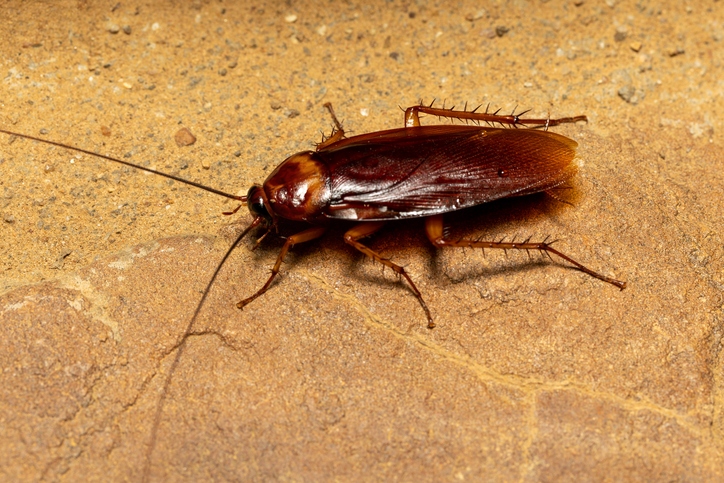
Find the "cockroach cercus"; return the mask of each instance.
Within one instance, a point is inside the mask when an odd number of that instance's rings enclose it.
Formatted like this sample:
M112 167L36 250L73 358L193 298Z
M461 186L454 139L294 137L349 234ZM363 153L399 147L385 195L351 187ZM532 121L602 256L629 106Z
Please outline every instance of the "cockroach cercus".
M278 165L262 185L254 184L245 196L234 195L132 163L64 144L2 129L2 133L34 140L87 154L156 174L246 203L254 219L228 250L209 282L195 314L195 318L215 278L231 252L251 229L261 226L266 230L257 243L279 227L284 221L307 222L309 227L287 238L264 285L253 294L237 303L240 309L266 292L274 280L289 249L295 245L321 237L332 223L339 221L357 222L344 235L345 242L404 278L424 311L430 329L435 326L432 315L416 285L403 267L383 257L360 241L378 231L387 222L410 218L425 218L426 235L435 247L460 247L536 251L557 256L587 274L624 290L626 283L593 271L551 246L553 242L486 241L448 238L443 228L443 214L499 199L550 191L568 181L576 172L574 161L577 142L546 129L551 126L588 120L585 116L567 117L555 119L523 119L521 114L502 115L495 113L440 108L421 104L405 109L405 127L347 137L330 104L325 103L334 123L333 133L313 150L294 154ZM461 125L420 125L420 113L464 121ZM241 205L224 215L237 212Z
M550 119L523 119L521 114L501 115L494 113L440 108L421 104L405 109L405 127L347 137L331 106L326 103L335 127L330 136L317 145L315 150L294 154L281 163L261 185L253 185L245 196L238 196L115 158L68 145L2 129L2 133L45 143L94 156L169 178L246 204L254 218L228 249L210 278L180 341L173 361L167 373L156 409L143 468L143 479L147 481L163 407L171 379L194 327L194 323L219 272L232 251L250 230L262 226L265 230L256 244L286 221L305 222L310 226L287 238L264 285L250 296L236 304L242 308L266 292L274 280L289 249L295 245L321 237L332 223L339 221L350 221L355 223L344 235L345 242L404 278L424 311L430 329L436 325L422 295L404 268L387 259L360 241L381 229L386 222L410 218L424 218L427 237L437 247L460 247L536 251L557 256L587 274L624 290L626 283L593 271L551 246L551 242L486 241L467 239L449 239L443 228L443 214L499 199L549 191L561 186L575 174L575 141L547 130L550 126L587 120L585 116ZM461 125L420 126L419 113L463 121Z

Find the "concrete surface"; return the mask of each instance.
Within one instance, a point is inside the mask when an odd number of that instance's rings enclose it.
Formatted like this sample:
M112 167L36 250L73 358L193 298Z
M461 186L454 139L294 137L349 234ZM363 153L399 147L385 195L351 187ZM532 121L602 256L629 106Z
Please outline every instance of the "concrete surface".
M722 329L724 148L722 144L724 15L721 2L549 2L247 2L1 2L0 127L114 155L242 195L289 154L311 148L332 125L321 104L330 101L352 134L402 126L402 108L423 99L532 110L531 116L588 114L589 122L555 129L579 142L581 165L569 206L543 196L492 204L447 217L455 236L559 238L558 248L591 267L629 282L623 292L556 262L523 254L431 249L418 220L393 225L370 240L373 247L408 268L439 324L430 332L415 298L393 275L344 246L341 226L317 242L294 248L270 292L240 312L234 305L262 285L282 243L270 238L254 253L250 236L225 265L188 338L183 332L215 267L236 233L251 220L245 208L232 218L220 214L235 203L180 184L36 142L0 135L2 292L0 303L0 479L7 481L226 481L717 481L724 477ZM179 147L173 137L184 126L198 139L194 145ZM180 346L184 348L162 402L164 385Z

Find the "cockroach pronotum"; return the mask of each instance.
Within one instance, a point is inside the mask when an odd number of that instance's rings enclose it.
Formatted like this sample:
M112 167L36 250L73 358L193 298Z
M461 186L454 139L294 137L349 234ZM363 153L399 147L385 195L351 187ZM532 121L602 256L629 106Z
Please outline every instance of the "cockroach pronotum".
M333 222L346 220L356 222L344 235L345 242L404 278L424 311L429 329L435 326L432 315L416 285L403 267L383 257L360 241L378 231L388 221L424 217L426 235L435 247L460 247L536 251L561 258L588 275L624 290L626 283L593 271L551 246L553 242L509 241L487 241L449 238L443 228L443 214L499 199L551 191L568 181L576 172L574 160L577 143L567 137L548 131L547 127L587 120L585 116L550 119L522 119L524 113L507 115L485 112L440 108L421 104L405 109L405 127L347 137L331 106L327 104L334 126L330 136L317 145L315 150L294 154L281 163L261 185L254 184L245 196L238 196L119 159L60 143L0 129L4 133L80 152L166 177L246 204L254 218L228 249L211 277L178 345L178 350L166 377L151 432L143 475L147 479L165 398L172 377L195 321L220 270L232 251L251 230L260 226L266 230L257 241L257 245L285 221L306 222L309 227L287 238L264 285L250 296L237 303L237 307L242 308L266 292L274 280L289 249L295 245L321 237ZM464 124L420 126L420 113L462 121Z

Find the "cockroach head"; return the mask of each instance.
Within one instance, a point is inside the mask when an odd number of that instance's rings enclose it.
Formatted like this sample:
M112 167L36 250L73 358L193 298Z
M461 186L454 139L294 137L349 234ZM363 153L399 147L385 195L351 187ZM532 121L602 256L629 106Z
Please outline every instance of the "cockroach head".
M274 224L273 214L269 211L268 206L269 206L267 198L262 186L258 185L253 185L249 190L247 196L247 204L249 210L254 217L262 217L267 224Z

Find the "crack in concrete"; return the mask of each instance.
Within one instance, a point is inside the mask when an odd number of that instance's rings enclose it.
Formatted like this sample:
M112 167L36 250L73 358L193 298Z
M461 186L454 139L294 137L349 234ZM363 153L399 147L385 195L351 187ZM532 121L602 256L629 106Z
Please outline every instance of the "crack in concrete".
M355 297L338 291L328 281L317 274L304 271L305 275L318 286L330 291L333 297L343 301L363 315L366 323L403 340L415 343L442 359L464 368L484 382L493 383L534 394L546 391L573 391L591 398L610 403L630 412L648 411L674 421L691 433L705 440L710 440L709 434L690 420L688 416L661 406L644 397L637 400L628 399L608 392L596 390L587 385L570 380L550 381L542 378L505 375L484 366L468 356L460 355L449 350L418 333L412 332L404 332L381 318L369 312L366 306Z

